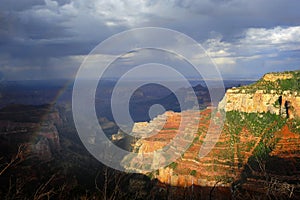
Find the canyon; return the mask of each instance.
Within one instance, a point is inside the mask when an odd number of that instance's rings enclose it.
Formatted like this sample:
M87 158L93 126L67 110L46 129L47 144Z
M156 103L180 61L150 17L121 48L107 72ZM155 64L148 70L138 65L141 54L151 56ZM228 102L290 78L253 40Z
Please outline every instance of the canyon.
M63 123L57 110L50 105L30 106L13 104L0 110L0 129L1 145L3 148L11 142L14 141L15 146L24 145L27 147L27 153L38 158L38 159L46 161L52 159L52 154L60 151L60 139L57 127Z
M8 104L0 109L0 146L2 163L9 163L18 150L19 145L24 144L28 147L29 153L21 163L16 162L1 178L3 184L0 188L0 195L9 195L11 179L15 189L20 182L26 183L26 191L34 191L50 180L51 186L58 191L55 197L60 196L60 191L69 199L71 194L74 199L86 195L87 188L92 190L88 195L101 199L99 190L104 189L105 176L109 177L110 184L108 189L115 195L115 188L122 188L121 194L125 194L127 198L149 199L204 199L248 199L277 197L299 199L300 195L300 131L299 108L299 70L294 72L272 73L267 74L255 83L229 89L219 104L211 103L206 89L198 86L194 88L199 101L203 106L198 110L174 109L157 116L149 121L141 120L133 125L132 134L136 136L124 141L125 133L118 131L117 125L107 117L98 116L100 125L111 140L125 150L132 151L137 154L125 157L122 163L127 172L139 172L137 173L123 173L107 168L89 154L76 133L70 104L62 105L28 105ZM159 103L158 99L151 100L146 99L146 107L142 100L137 107L133 105L132 109L141 108L145 109L155 103ZM177 106L173 96L167 95L162 102L171 107ZM32 192L28 192L27 198L31 198ZM202 150L208 150L207 155ZM65 183L67 186L60 189Z
M299 188L297 181L300 177L300 119L300 71L273 73L266 74L263 78L251 85L228 89L218 107L209 107L201 111L189 110L178 112L168 111L148 122L141 122L135 123L132 132L142 137L134 143L133 151L138 154L124 158L123 166L128 171L136 171L147 175L167 185L185 187L197 186L206 187L217 187L231 188L233 194L235 190L259 193L265 193L267 187L272 195L297 195ZM220 132L217 142L209 153L203 157L199 156L199 150L207 141L209 127ZM183 153L179 153L181 147L179 142L174 141L175 136L191 133L192 141ZM167 145L171 146L171 154L162 154L158 161L153 158L152 165L145 166L144 162L149 163L147 154L159 152ZM164 163L169 163L165 166L155 170L155 162ZM146 137L150 130L156 133ZM224 125L220 123L224 118ZM170 159L173 162L165 162Z

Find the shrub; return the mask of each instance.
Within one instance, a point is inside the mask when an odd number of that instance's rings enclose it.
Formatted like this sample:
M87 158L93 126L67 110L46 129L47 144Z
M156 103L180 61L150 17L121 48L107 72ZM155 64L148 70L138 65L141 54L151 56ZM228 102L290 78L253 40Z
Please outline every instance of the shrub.
M197 173L196 170L192 170L190 173L190 175L195 176L196 176Z
M175 169L177 168L178 164L179 163L173 162L169 165L170 168Z

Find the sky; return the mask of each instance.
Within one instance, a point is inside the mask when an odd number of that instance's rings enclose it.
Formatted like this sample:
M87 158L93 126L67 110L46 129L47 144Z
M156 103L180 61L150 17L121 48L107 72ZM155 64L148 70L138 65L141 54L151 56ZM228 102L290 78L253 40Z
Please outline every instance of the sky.
M300 69L300 1L296 0L184 0L167 0L163 1L153 0L130 0L126 1L114 0L0 0L0 80L73 79L84 59L94 47L107 38L113 35L133 28L152 27L162 27L182 32L195 40L203 46L216 65L224 79L256 79L268 72L275 71L295 70Z

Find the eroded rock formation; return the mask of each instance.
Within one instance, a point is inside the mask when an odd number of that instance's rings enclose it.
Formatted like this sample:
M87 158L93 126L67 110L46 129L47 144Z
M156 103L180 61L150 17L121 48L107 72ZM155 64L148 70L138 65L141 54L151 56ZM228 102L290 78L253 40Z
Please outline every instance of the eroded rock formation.
M153 158L152 165L146 166L143 165L148 158L145 155L163 148L167 145L171 143L175 136L180 132L179 127L183 124L182 131L189 127L191 131L196 127L191 144L181 155L177 155L178 147L177 143L173 143L170 148L177 159L153 172L150 174L161 182L169 185L187 187L192 185L207 186L230 186L236 181L243 181L243 188L250 189L254 189L256 183L269 184L265 178L266 172L258 172L255 167L252 172L256 177L249 176L245 179L245 174L257 159L270 159L275 166L279 159L292 159L292 165L297 172L299 163L293 159L299 158L300 146L300 125L298 117L300 116L300 99L299 92L294 88L287 90L282 90L286 87L278 85L279 83L286 84L281 80L290 81L291 77L297 80L298 72L293 73L275 74L265 75L262 80L253 85L239 88L235 88L228 90L223 100L220 102L218 111L210 108L202 111L198 111L192 110L179 113L169 111L149 123L145 122L137 123L134 126L133 132L144 137L149 133L149 129L157 133L141 139L136 142L133 150L137 152L137 156L129 157L124 158L124 167L129 171L135 170L149 175L148 171L158 162L162 163L169 159L173 159L171 155L160 156L158 161ZM199 151L203 145L208 131L208 127L212 126L214 130L219 130L221 125L220 121L226 113L225 123L221 130L219 139L211 151L205 157L199 157ZM292 174L282 176L278 170L270 168L271 173L276 175L276 178L287 182L296 178ZM194 123L197 116L200 117L199 123ZM276 84L278 88L265 87ZM187 121L182 122L183 115ZM211 120L211 113L215 114ZM274 162L273 157L277 157Z
M253 85L236 88L228 89L223 99L219 104L219 108L223 109L227 112L232 110L249 113L263 113L269 112L274 113L278 115L282 115L289 118L300 117L300 84L299 79L300 75L299 71L291 73L274 73L266 74L263 78ZM288 88L289 84L291 88Z
M224 109L226 112L234 110L237 111L251 113L258 113L269 112L274 113L278 115L282 115L287 116L288 114L290 118L294 118L296 116L300 117L300 97L297 92L285 91L279 94L276 93L275 90L271 90L270 93L266 93L266 92L262 90L258 90L253 93L246 93L245 90L235 89L228 89L223 100L219 104L219 108Z

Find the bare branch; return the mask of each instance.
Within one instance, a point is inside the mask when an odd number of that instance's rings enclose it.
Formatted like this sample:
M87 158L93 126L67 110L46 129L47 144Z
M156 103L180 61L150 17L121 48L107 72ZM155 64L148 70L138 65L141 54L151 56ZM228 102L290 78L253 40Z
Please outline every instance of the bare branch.
M10 162L6 164L6 165L0 172L0 176L9 168L13 166L11 165L16 165L24 161L25 159L25 153L27 153L27 148L28 146L24 144L23 144L18 147L18 151L16 155L12 157Z
M53 188L48 191L46 191L46 188L54 178L57 175L55 174L53 175L52 175L48 181L44 184L41 185L36 191L33 199L36 200L42 199L43 197L47 196L49 200L51 194L54 194L54 190Z

